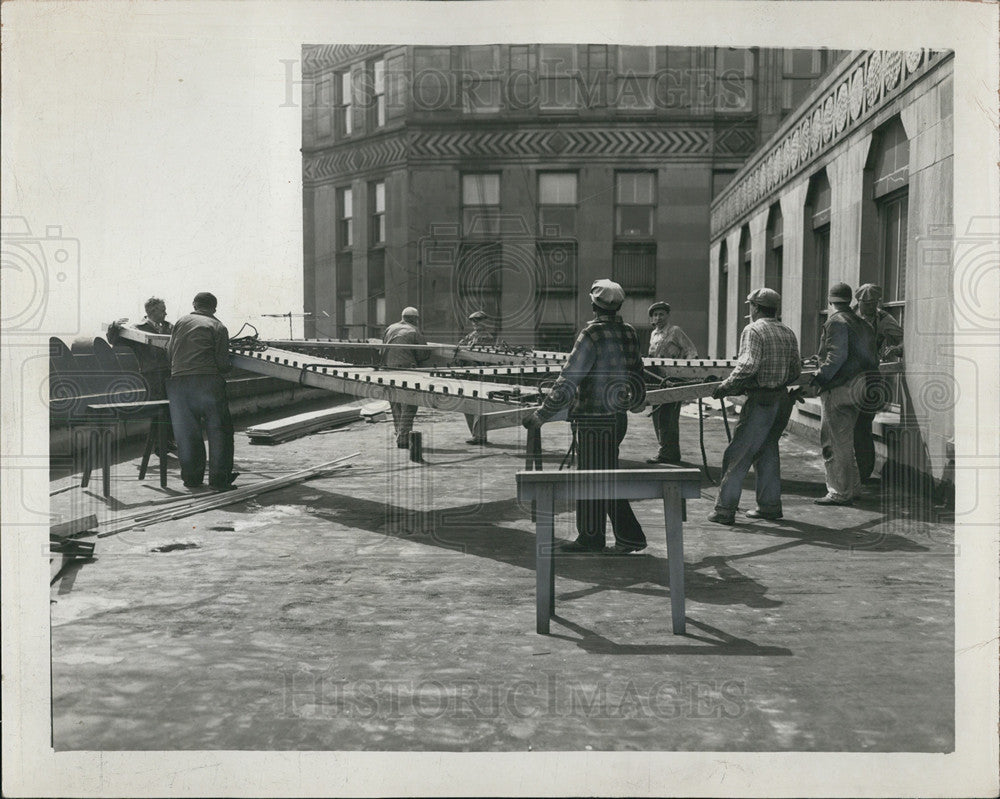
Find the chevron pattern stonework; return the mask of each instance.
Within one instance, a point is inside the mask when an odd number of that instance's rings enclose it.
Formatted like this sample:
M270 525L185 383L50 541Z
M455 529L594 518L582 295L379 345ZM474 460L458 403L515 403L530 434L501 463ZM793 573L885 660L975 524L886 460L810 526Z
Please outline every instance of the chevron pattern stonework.
M479 156L494 158L534 156L561 156L682 155L703 155L711 153L712 133L710 129L662 130L657 131L615 128L592 129L495 131L460 131L441 133L416 133L411 137L411 156L416 159Z
M313 184L334 178L338 179L371 169L397 166L408 161L444 161L477 157L494 160L554 157L613 158L622 157L711 156L713 145L713 131L707 127L703 129L668 130L654 131L607 128L603 129L427 132L415 131L376 141L345 145L321 154L304 154L303 176L306 182ZM731 152L733 147L745 145L748 150L753 140L740 130L728 134L726 151Z

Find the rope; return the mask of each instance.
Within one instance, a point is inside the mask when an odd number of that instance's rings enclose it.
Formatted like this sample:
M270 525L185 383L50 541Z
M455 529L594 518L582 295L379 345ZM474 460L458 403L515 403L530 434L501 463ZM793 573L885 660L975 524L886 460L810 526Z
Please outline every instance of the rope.
M712 477L709 468L705 446L704 431L703 400L699 396L698 400L699 422L699 434L700 446L704 471L707 478L712 485L719 485Z
M725 400L724 398L720 398L720 405L722 416L725 426L727 437L727 441L731 442L732 438L726 409Z
M229 345L235 348L256 351L264 351L268 349L268 346L259 340L259 331L251 324L245 321L235 336L229 338ZM252 334L240 337L240 335L247 326L253 330Z

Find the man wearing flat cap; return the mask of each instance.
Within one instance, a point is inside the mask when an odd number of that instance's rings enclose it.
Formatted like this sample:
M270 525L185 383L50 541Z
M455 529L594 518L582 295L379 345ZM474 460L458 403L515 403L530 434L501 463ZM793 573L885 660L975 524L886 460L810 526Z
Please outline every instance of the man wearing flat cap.
M387 327L383 337L383 343L398 345L426 345L427 341L419 329L419 311L410 305L401 311L401 320ZM383 365L390 368L403 369L416 367L428 359L430 354L430 350L417 348L411 349L403 346L385 347L382 352ZM419 406L403 403L390 402L397 447L406 449L409 445L409 435Z
M885 379L876 371L867 372L864 400L854 430L854 448L860 479L864 482L872 476L875 463L875 451L872 430L875 415L889 399L890 389ZM902 354L903 330L893 317L880 307L883 294L881 287L867 282L857 289L854 296L857 301L857 314L875 330L875 344L880 360L889 360Z
M826 474L826 495L814 502L820 505L851 505L861 494L860 476L854 450L854 430L865 393L867 372L878 370L879 360L875 345L875 330L851 309L852 288L843 282L830 287L829 298L832 310L822 328L817 370L811 384L818 388L822 407L821 442Z
M569 418L574 428L579 470L613 470L618 468L620 444L627 431L626 411L642 409L645 401L645 387L637 333L617 314L626 296L622 286L610 280L603 279L593 282L589 297L595 316L580 333L559 378L540 409L528 416L523 423L526 428L538 428L563 408L569 406ZM616 543L612 553L625 554L645 549L645 535L627 500L590 500L578 502L576 512L577 540L561 544L560 551L588 553L605 551L606 516L610 516Z
M477 310L469 315L468 319L473 324L473 329L459 341L459 347L495 346L497 342L496 333L487 327L488 315L481 310ZM465 415L471 438L467 439L467 444L480 445L485 445L487 441L486 434L477 435L475 429L476 416L469 414Z
M741 332L737 362L731 373L711 394L715 399L745 393L747 397L731 440L724 453L719 491L715 507L707 520L726 525L734 524L744 480L752 464L755 471L756 508L745 513L751 519L782 519L779 441L791 415L794 399L787 386L798 378L801 372L801 360L797 340L793 331L777 319L781 296L770 288L758 288L747 296L751 321Z
M203 485L206 467L204 436L208 437L208 486L215 491L229 491L237 475L232 472L234 453L234 429L230 413L224 375L231 370L228 329L214 316L218 301L212 293L202 292L193 297L193 312L180 317L174 326L167 348L170 361L171 375L166 387L171 418L184 485L190 489Z
M496 342L496 333L486 326L489 318L487 314L480 310L476 310L467 317L473 326L473 329L459 341L459 346L493 346Z
M658 301L649 306L648 313L652 326L648 355L655 358L676 359L690 359L697 358L697 348L680 327L669 323L671 307L666 301ZM650 463L668 463L677 464L681 462L681 456L679 444L679 417L682 402L660 404L654 407L651 415L659 448L656 456L646 460ZM668 374L666 367L651 367L650 371L665 378Z

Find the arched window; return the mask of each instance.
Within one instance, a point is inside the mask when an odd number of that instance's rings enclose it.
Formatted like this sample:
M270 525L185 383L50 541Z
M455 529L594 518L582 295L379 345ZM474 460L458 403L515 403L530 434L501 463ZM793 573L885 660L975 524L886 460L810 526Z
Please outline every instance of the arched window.
M766 237L765 286L771 288L780 293L782 289L783 269L783 220L780 203L774 203L769 210Z
M748 225L744 225L741 231L739 244L738 283L736 318L737 342L739 341L739 337L748 320L743 312L743 303L750 291L751 261L751 233Z
M728 258L726 241L724 239L720 244L718 267L718 304L717 327L716 358L726 358L726 337L728 306Z
M861 282L872 282L883 288L883 305L902 325L906 293L909 142L900 120L897 116L875 131L865 173L864 198L863 248L861 263Z
M825 169L811 176L805 202L803 266L802 283L801 351L804 357L816 353L818 349L821 329L826 320L828 307L827 297L830 281L830 226L831 190Z

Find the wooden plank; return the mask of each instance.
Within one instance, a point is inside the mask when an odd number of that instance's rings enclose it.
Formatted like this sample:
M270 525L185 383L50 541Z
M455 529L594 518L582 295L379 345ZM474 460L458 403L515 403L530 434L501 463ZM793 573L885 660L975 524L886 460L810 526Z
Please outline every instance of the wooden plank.
M82 532L94 530L98 527L98 520L96 514L92 514L64 522L50 525L50 537L63 538Z
M98 534L99 539L139 527L143 527L166 521L174 520L243 501L261 494L301 482L338 467L343 462L360 454L356 452L329 462L285 476L265 481L228 492L193 496L190 503L179 507L171 506L165 509L158 509L144 516L139 516L123 524L118 524L118 520L111 520L119 526Z

